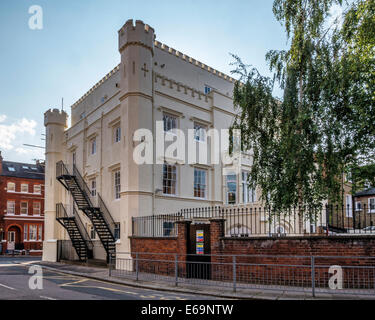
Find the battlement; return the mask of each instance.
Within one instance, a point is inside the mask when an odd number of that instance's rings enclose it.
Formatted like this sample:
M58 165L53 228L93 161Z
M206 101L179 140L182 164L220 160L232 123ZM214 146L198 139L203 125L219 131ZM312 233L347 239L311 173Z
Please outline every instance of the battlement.
M139 45L143 46L148 49L153 53L154 46L155 34L154 29L140 20L136 20L135 25L133 23L133 19L129 19L122 28L118 31L119 35L119 51L122 52L127 46L132 45Z
M44 114L44 125L46 126L50 124L54 124L63 125L66 129L67 125L67 121L68 115L65 111L57 109L48 109Z
M232 83L233 83L237 80L211 67L206 65L199 61L168 46L156 40L154 42L154 47L162 50L185 61L201 68L219 77Z

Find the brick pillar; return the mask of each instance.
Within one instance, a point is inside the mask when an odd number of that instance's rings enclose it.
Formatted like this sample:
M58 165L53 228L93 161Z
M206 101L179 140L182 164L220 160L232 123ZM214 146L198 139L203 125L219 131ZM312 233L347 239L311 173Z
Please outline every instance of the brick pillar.
M186 275L186 256L188 248L189 234L189 229L191 222L192 221L186 220L184 221L178 221L177 224L178 232L177 241L178 265L178 270L179 276L185 277Z
M216 219L210 219L210 236L211 254L215 255L216 254L221 254L222 247L221 244L220 238L224 237L225 231L224 232L224 227L225 219L220 219L214 218Z

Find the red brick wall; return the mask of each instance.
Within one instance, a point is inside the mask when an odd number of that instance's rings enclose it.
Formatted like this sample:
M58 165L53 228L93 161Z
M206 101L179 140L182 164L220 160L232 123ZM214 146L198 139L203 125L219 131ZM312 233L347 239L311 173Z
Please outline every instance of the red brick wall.
M311 286L311 256L332 256L328 258L315 258L315 273L316 283L326 287L331 276L328 271L329 266L338 265L343 267L344 277L344 285L352 287L354 282L357 287L363 287L369 283L374 287L375 279L375 270L368 268L360 270L356 267L370 266L375 267L375 260L369 258L375 256L375 238L370 236L352 237L329 237L323 236L306 238L302 237L268 239L260 238L224 238L224 220L215 219L211 221L210 231L211 251L211 280L233 281L233 255L236 255L236 272L237 282L267 285ZM138 255L145 259L153 261L144 261L140 263L140 271L152 273L174 275L174 254L179 254L179 275L186 274L185 255L187 251L187 223L179 225L179 236L175 238L131 238L132 252L167 253L174 253L169 255ZM172 261L170 262L158 262L157 259ZM348 259L347 256L354 256Z
M178 237L168 238L163 238L131 237L131 250L133 258L138 258L138 264L139 272L143 272L170 275L174 275L175 265L175 259L177 253L179 264L178 262L179 274L186 274L186 264L184 263L186 259L187 245L188 225L190 222L182 221L184 222L178 222Z
M18 178L14 177L0 176L0 230L2 229L4 233L4 239L8 241L8 231L12 229L17 230L18 234L17 233L18 242L24 245L24 249L29 250L31 249L36 250L42 250L42 242L44 238L44 180L34 179ZM24 234L23 234L25 225L37 225L37 234L40 227L42 231L42 241L24 241ZM7 210L7 200L11 201L15 201L15 215L11 217L5 217ZM28 215L24 217L20 215L20 209L21 201L26 201L28 204ZM35 217L33 214L33 202L40 202L40 217ZM14 193L7 192L7 182L13 182L16 186L16 192ZM21 183L27 183L29 187L29 193L21 194ZM41 185L41 194L33 194L34 185ZM7 247L7 242L2 242L3 248L3 254Z

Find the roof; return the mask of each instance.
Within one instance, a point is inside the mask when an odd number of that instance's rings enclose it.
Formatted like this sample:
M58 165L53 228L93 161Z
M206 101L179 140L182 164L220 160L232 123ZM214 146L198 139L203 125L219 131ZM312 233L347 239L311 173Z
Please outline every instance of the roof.
M370 188L366 189L355 194L355 197L366 196L368 196L375 195L375 188Z
M32 164L22 163L7 161L2 161L2 170L0 175L3 176L22 178L44 180L44 166L39 164Z

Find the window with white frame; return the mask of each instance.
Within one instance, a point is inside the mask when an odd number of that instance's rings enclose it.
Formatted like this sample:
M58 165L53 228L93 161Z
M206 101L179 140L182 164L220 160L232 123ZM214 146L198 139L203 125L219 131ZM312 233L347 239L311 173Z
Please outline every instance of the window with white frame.
M24 241L27 241L28 239L28 226L26 223L24 226Z
M34 194L41 194L41 185L35 185L34 184L33 189Z
M7 201L7 214L14 215L15 213L15 201Z
M227 204L236 204L237 186L237 177L235 174L231 174L226 176L226 196Z
M28 191L29 187L28 184L21 184L21 192L24 193L28 193L29 189Z
M361 211L362 209L362 203L360 201L356 201L358 202L355 202L355 210L357 211Z
M121 141L121 128L120 124L119 124L115 126L114 129L114 142L116 143Z
M164 164L163 167L163 193L169 195L175 195L176 193L177 173L177 169L175 165Z
M199 198L206 198L207 182L207 172L206 170L194 168L194 197Z
M15 183L11 182L8 182L7 185L7 192L13 192L17 191L15 189L15 185L16 187Z
M164 130L166 132L173 132L174 129L177 129L177 117L169 114L163 114L163 118Z
M92 179L90 184L91 186L91 194L94 198L95 197L97 192L96 191L96 179Z
M28 213L28 202L24 201L21 201L20 206L20 211L21 215L27 215Z
M352 211L353 211L352 206L352 196L350 195L346 195L346 209L345 207L346 213L346 217L351 217L353 216Z
M194 137L195 141L204 142L205 142L206 138L206 131L207 127L201 124L195 122L194 125Z
M96 137L92 139L91 138L90 145L90 149L91 155L97 154L96 153Z
M41 203L39 202L33 202L33 215L40 215L41 211Z
M256 202L256 190L249 187L248 181L249 175L249 173L244 171L242 173L242 199L243 203L252 203Z
M115 199L120 199L121 182L120 179L120 170L116 170L115 172L114 170L114 191Z
M38 230L38 241L42 241L42 235L43 229L42 225L39 225Z
M115 224L114 232L114 236L116 240L120 239L120 224L121 223L117 222Z
M371 213L375 213L375 198L369 198L368 200L369 212Z
M32 241L36 241L37 239L37 225L29 225L29 240Z

